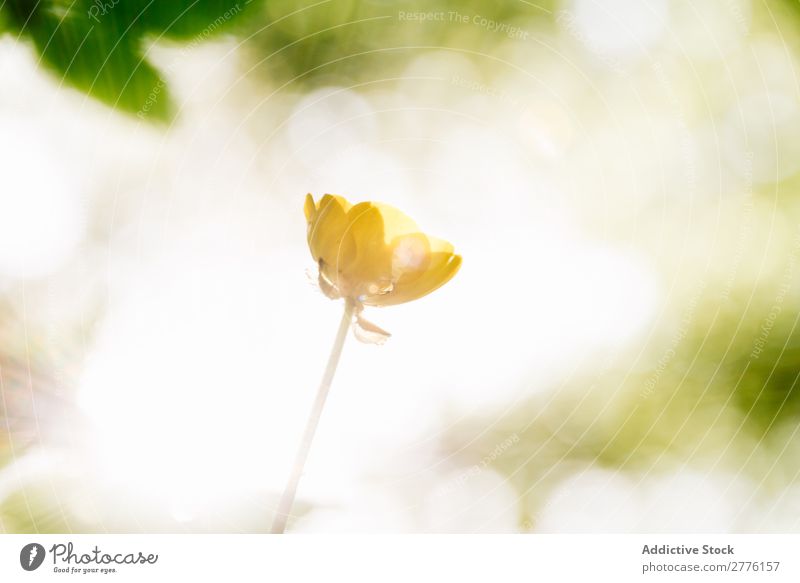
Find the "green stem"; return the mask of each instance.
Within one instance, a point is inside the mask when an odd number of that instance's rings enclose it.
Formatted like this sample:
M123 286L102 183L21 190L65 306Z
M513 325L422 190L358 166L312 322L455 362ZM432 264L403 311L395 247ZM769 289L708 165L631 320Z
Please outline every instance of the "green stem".
M346 337L353 317L355 305L353 301L346 299L344 312L339 327L317 395L308 418L302 440L297 452L292 470L278 505L271 531L274 534L283 534L293 505L298 487L312 443L341 354Z

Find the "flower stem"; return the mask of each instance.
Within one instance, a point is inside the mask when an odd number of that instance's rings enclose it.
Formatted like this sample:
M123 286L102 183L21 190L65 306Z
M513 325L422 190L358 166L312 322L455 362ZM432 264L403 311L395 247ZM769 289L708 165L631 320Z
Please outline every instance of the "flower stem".
M298 486L326 400L342 351L349 327L352 321L355 305L353 301L346 299L345 308L339 327L318 392L307 421L302 440L296 455L292 470L279 502L271 530L271 534L283 534L294 502Z

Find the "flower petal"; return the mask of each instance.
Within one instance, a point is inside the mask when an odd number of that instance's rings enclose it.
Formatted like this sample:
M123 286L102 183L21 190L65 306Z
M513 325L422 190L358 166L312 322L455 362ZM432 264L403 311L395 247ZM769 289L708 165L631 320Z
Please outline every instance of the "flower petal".
M400 304L420 298L434 291L449 281L459 269L462 261L461 257L450 252L440 252L431 254L431 260L428 269L420 275L410 278L401 278L395 285L391 292L382 295L370 296L364 299L363 303L367 305L384 306Z
M304 209L308 222L308 243L313 259L318 262L322 260L326 265L333 265L336 261L341 239L347 225L347 213L351 206L343 197L327 194L316 204L313 204L313 197L307 195Z
M404 213L395 207L382 203L371 202L370 204L378 209L382 216L384 232L385 242L389 243L394 239L401 236L420 232L416 223Z
M391 285L392 248L385 243L383 216L379 208L370 203L360 203L352 207L347 216L347 225L338 251L336 264L338 276L334 281L346 294L355 297L365 294L379 293Z
M310 225L313 221L316 214L317 207L313 197L311 193L307 193L304 203L304 213L307 221Z
M422 233L412 233L396 237L392 242L392 280L396 282L414 279L422 275L429 268L431 257L431 240Z

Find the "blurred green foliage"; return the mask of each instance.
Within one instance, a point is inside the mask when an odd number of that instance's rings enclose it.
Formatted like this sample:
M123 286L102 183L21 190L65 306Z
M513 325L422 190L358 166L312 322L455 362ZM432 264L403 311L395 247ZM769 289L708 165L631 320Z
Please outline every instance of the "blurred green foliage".
M74 519L68 519L63 508L53 502L59 500L56 492L50 487L37 487L16 491L3 501L1 515L2 525L6 532L18 534L37 533L61 533L72 532L86 526L77 523Z
M43 65L64 82L114 107L131 114L146 110L148 120L167 120L172 112L168 88L160 74L148 61L145 54L145 41L150 39L188 41L194 39L203 40L231 27L234 22L253 9L257 2L218 0L157 2L149 0L7 0L0 7L3 28L20 38L29 40L34 45ZM152 98L155 90L158 98Z
M275 0L267 2L240 0L218 0L157 2L150 0L8 0L0 6L0 29L33 43L43 65L64 82L124 112L135 114L145 111L149 120L169 120L173 110L166 82L144 53L149 40L168 40L186 43L201 41L223 32L233 32L246 41L257 70L270 80L322 83L333 77L338 86L360 79L375 67L388 71L396 64L397 71L424 47L456 48L489 53L497 42L506 38L502 32L487 33L486 28L470 22L476 15L498 23L525 28L532 18L552 18L556 7L553 0L530 3L444 0L433 4L419 0L386 1L382 0ZM401 14L445 13L445 20L418 20ZM454 21L449 14L458 14L469 22Z
M800 443L795 437L800 409L800 269L798 246L782 244L784 248L773 272L748 288L745 273L733 290L725 290L724 277L696 287L690 300L685 299L669 319L676 324L676 333L656 338L643 349L639 363L629 360L603 370L591 370L499 414L487 414L457 427L448 440L453 450L463 452L463 443L471 443L471 461L487 456L498 443L514 434L520 440L495 460L492 467L518 489L521 505L520 525L535 528L537 514L558 482L578 467L597 466L641 476L694 467L707 471L711 468L747 476L767 490L777 490L795 482L800 471Z
M271 0L265 5L266 22L253 28L254 59L264 75L270 78L303 83L322 83L331 78L340 87L375 75L375 71L397 73L412 59L428 49L456 49L479 53L494 54L499 42L510 39L502 30L493 31L472 21L476 17L523 30L533 36L531 22L539 19L554 20L558 3L553 0L541 0L534 2L467 0L401 0L397 1L381 0Z

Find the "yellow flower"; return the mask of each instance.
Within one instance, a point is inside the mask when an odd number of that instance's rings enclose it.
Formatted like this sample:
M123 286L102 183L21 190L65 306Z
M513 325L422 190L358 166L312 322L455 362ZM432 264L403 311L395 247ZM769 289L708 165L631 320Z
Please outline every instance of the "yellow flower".
M460 268L461 260L450 243L421 233L415 222L398 210L382 203L364 202L352 205L341 196L326 194L317 203L309 193L306 197L304 210L308 225L308 243L312 256L319 266L319 281L321 289L330 298L344 298L355 303L357 312L364 306L384 306L404 303L425 296L448 282Z

